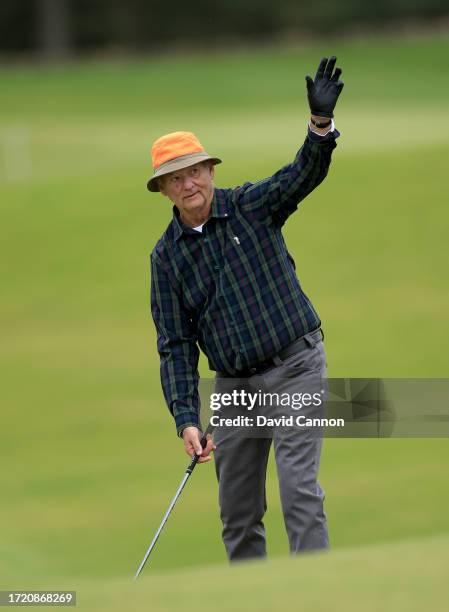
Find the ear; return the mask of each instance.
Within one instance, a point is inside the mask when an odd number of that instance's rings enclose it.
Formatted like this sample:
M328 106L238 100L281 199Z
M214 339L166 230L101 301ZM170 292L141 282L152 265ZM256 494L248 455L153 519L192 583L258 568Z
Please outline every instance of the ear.
M160 179L159 177L158 181L158 185L159 191L163 196L167 196L166 192L164 188L164 183L161 177Z
M216 165L212 164L210 166L210 174L212 179L214 178L215 170L215 166Z

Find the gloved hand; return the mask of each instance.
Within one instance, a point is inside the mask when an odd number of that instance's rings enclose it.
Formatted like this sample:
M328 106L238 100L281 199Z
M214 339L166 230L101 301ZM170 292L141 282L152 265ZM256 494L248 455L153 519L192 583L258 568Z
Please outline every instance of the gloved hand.
M338 80L343 70L337 67L332 77L332 73L336 62L336 56L329 58L323 58L320 63L314 80L309 76L305 77L307 84L309 106L313 115L332 118L334 116L333 112L338 98L344 86L343 82Z

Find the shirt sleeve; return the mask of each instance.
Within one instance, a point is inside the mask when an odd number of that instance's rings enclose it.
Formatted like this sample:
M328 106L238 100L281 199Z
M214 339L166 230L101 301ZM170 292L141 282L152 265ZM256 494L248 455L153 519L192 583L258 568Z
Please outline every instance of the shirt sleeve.
M157 333L157 346L160 358L160 372L162 388L167 405L175 420L178 435L181 435L184 428L190 426L201 427L199 415L198 372L199 350L197 344L197 333L194 325L181 303L178 295L174 290L167 275L158 259L152 255L151 260L151 310Z
M297 210L298 204L320 184L326 176L330 165L332 152L336 145L335 140L341 135L336 129L328 131L324 136L314 133L309 129L304 143L297 153L293 162L284 166L273 175L256 183L247 183L235 190L236 205L246 212L261 220L272 220L277 226L282 226L290 215Z

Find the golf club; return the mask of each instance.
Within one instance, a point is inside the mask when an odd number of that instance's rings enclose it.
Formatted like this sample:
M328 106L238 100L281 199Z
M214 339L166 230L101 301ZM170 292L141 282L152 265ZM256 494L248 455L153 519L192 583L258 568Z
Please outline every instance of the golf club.
M193 471L198 461L200 456L195 453L189 465L186 470L183 478L166 512L158 529L134 577L134 581L138 578L145 565L145 564L155 545L163 528L181 493L186 483ZM201 445L204 450L207 443L207 435L211 432L212 428L209 426L206 430L201 439Z

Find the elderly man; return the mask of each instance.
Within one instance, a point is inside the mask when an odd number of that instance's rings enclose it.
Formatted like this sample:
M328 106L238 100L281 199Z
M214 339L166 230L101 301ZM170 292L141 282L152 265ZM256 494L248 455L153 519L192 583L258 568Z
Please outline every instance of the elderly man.
M288 217L297 210L298 205L326 176L339 132L334 128L333 111L343 86L335 57L321 59L315 78L306 77L311 116L305 141L292 162L264 180L229 189L219 189L214 186L214 170L220 159L207 153L194 134L187 132L170 133L156 140L152 149L154 176L148 181L148 190L163 193L173 204L173 219L151 254L151 275L152 313L157 331L163 393L187 453L201 455L199 463L208 462L214 449L224 543L230 561L266 556L263 519L266 508L265 493L266 468L271 438L246 438L236 435L209 438L204 450L201 445L202 432L199 418L198 371L199 347L205 353L218 381L233 378L252 382L255 376L262 377L266 389L280 389L311 372L326 376L326 363L319 317L300 285L295 272L295 265L286 248L281 229ZM324 494L317 480L322 439L304 434L273 437L285 523L292 553L328 547L327 523L323 507Z

